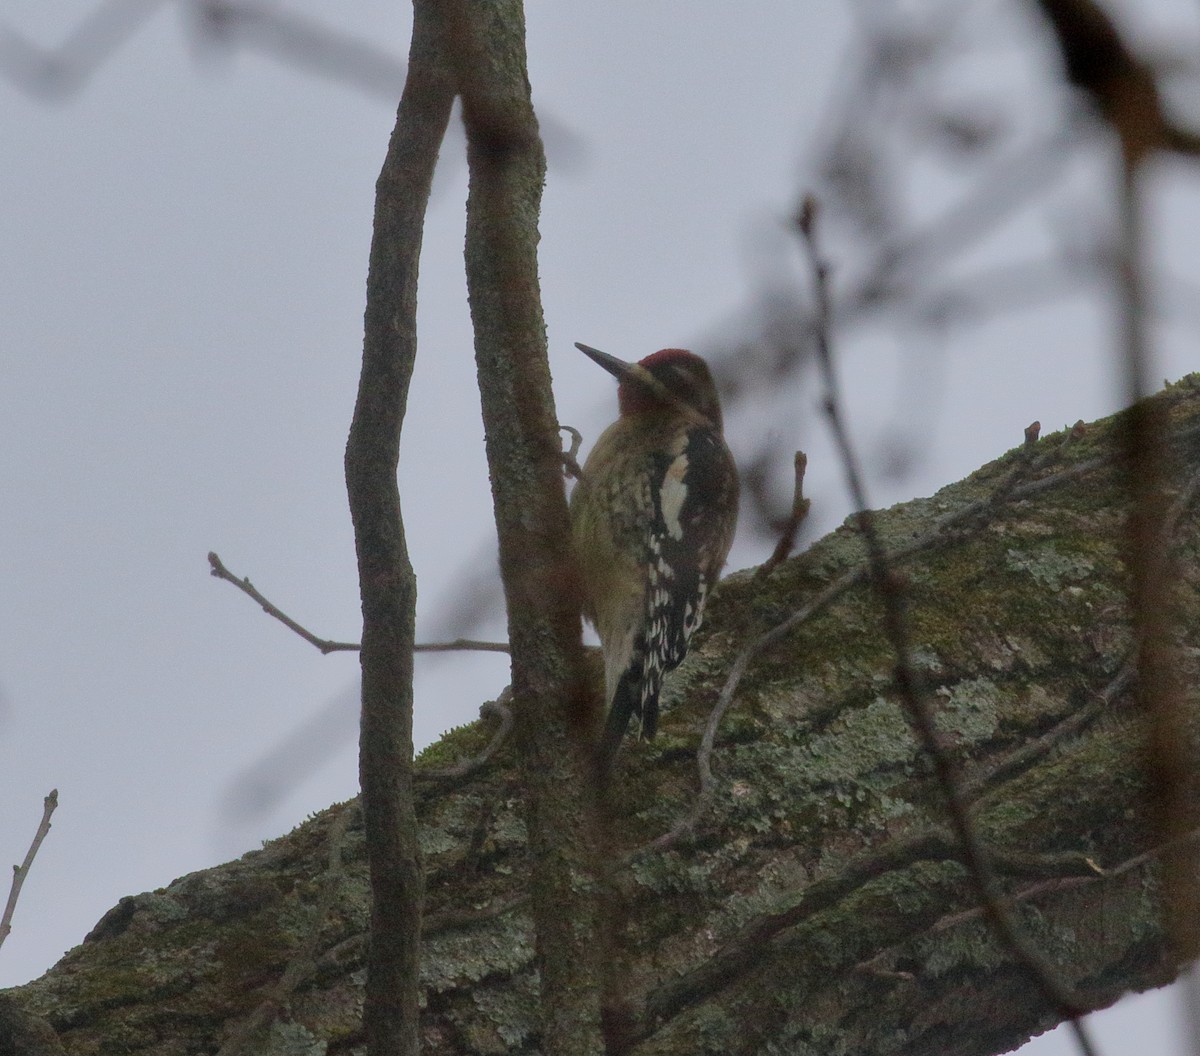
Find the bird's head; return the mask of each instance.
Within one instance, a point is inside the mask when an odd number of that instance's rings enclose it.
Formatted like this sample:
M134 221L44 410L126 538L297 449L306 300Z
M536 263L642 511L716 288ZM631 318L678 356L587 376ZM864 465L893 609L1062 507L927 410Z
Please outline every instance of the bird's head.
M649 412L674 410L720 431L722 427L722 415L716 387L711 373L704 359L690 351L674 348L662 349L633 364L581 343L576 343L576 347L619 379L618 399L621 416L627 416Z

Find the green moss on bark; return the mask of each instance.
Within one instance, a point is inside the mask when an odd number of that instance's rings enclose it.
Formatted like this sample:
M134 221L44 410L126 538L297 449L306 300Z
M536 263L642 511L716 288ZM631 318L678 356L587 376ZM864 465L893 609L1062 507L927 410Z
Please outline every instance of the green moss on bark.
M623 1006L613 1012L637 1053L983 1054L1015 1045L1053 1021L978 916L953 917L973 907L964 869L944 839L941 797L904 717L874 599L861 583L793 630L751 664L721 729L713 759L718 789L694 836L662 852L642 853L615 870ZM1098 1005L1173 974L1159 928L1155 864L1119 867L1147 848L1138 716L1123 693L1096 707L1128 652L1120 473L1109 463L1001 505L903 563L916 637L915 658L936 704L939 725L977 789L976 821L990 847L1021 862L1001 870L1008 891L1044 890L1019 902L1019 915L1041 949ZM315 933L316 958L263 1027L262 1053L356 1051L367 902L360 821L351 803L332 808L260 851L123 902L52 971L12 995L55 1026L67 1053L208 1054L269 997ZM530 873L520 777L508 746L486 768L462 781L419 784L421 832L429 869L421 1034L432 1053L533 1053L538 1045L537 979L526 904ZM614 779L615 856L634 851L689 811L696 798L694 748L737 650L813 598L862 558L861 541L845 526L762 581L736 574L720 585L689 659L670 681L659 741L626 746ZM880 514L886 539L901 547L990 493L1029 457L1014 451L939 494ZM1192 514L1181 519L1177 540L1184 675L1193 704L1200 681L1200 534ZM1113 451L1113 420L1041 440L1017 485L1034 484ZM418 769L447 766L484 748L494 728L491 722L460 728L423 755ZM1200 425L1196 378L1165 394L1176 429ZM348 810L342 873L323 917L332 821ZM1176 443L1180 474L1200 470L1197 443ZM1106 878L1062 866L1085 857L1111 872ZM841 893L808 912L814 898L833 887ZM1045 751L1014 756L1042 737Z

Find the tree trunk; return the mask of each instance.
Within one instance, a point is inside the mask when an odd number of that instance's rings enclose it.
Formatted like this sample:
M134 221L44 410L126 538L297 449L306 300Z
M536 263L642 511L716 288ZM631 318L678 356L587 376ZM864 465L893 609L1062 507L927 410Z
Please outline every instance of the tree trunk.
M669 684L658 741L625 746L616 771L615 882L624 912L612 938L624 988L620 1047L631 1053L995 1054L1052 1025L1055 1016L986 928L939 805L942 799L903 714L856 530L847 524L761 581L742 572L722 583L687 661ZM1127 509L1114 419L1017 449L940 493L879 514L878 525L905 579L920 667L938 702L940 727L960 754L977 824L1031 939L1064 979L1096 1007L1174 977L1159 918L1159 857L1144 802L1143 719L1135 712L1123 545ZM13 992L27 1010L46 1017L68 1053L211 1053L239 1030L253 1053L351 1052L361 1045L362 970L368 907L361 818L355 802L334 807L259 852L122 902L48 975ZM436 779L433 769L482 749L491 731L481 722L450 734L419 761L417 799L429 882L422 965L422 1043L430 1053L522 1053L538 1049L538 991L527 897L530 875L520 773L510 746L465 778ZM1195 727L1200 609L1200 533L1189 503L1200 475L1200 379L1192 377L1161 396L1171 431L1172 538L1184 692ZM697 806L696 745L736 656L757 640L710 759L717 782L691 830L666 846L647 846Z

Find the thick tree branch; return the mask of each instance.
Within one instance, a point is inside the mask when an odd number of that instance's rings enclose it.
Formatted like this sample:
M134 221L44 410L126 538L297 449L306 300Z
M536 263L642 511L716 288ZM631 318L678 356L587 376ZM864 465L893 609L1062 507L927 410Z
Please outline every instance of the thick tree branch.
M342 851L346 830L353 812L348 808L343 808L335 814L327 834L328 859L320 897L312 912L308 934L281 975L252 1013L235 1026L216 1056L247 1056L261 1050L263 1032L277 1020L296 991L311 980L317 971L316 957L321 933L336 899L343 876Z
M1059 1017L1031 997L1027 976L985 922L926 754L910 730L894 679L894 650L880 630L861 533L848 524L759 580L742 573L724 579L686 661L669 679L658 741L631 745L615 765L610 879L627 909L621 924L625 1047L635 1056L698 1052L845 1051L867 1056L984 1056L1009 1050ZM1150 825L1130 658L1134 649L1125 560L1125 456L1120 417L1024 445L936 496L875 514L877 531L905 575L915 664L925 679L937 729L958 757L975 827L1013 910L1058 971L1092 1008L1172 978L1178 967L1159 912L1165 847ZM313 912L325 904L331 827L332 810L245 858L120 902L54 971L14 995L57 1029L70 1056L119 1036L132 1056L218 1049L232 1028L280 990L277 983L311 941ZM447 1056L544 1051L532 920L538 847L518 793L528 779L522 751L511 740L462 780L420 782L415 790L428 871L429 928L423 940L422 1031L428 1050ZM363 1042L358 1022L369 919L365 830L355 811L345 832L342 879L319 939L315 974L286 997L271 1028L273 1044L345 1054ZM1200 528L1194 506L1200 463L1200 381L1191 379L1156 398L1166 419L1172 552L1178 562L1179 660L1190 728L1200 725ZM726 689L729 701L708 755L709 794L691 829L665 848L645 846L696 803L696 745ZM487 748L493 724L458 729L417 765L435 771Z

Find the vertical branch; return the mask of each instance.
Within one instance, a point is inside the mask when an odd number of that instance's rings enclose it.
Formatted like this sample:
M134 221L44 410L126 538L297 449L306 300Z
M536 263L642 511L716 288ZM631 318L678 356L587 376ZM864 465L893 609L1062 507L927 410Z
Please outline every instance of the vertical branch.
M441 47L435 4L416 0L409 70L394 130L379 178L368 276L363 361L358 394L345 455L347 490L354 528L363 616L360 773L372 898L364 1025L369 1056L409 1056L419 1051L418 1014L419 953L423 884L412 793L412 678L416 585L406 546L396 475L401 428L416 349L416 289L424 218L437 155L449 118L454 89Z
M546 165L528 82L521 0L459 0L453 5L452 36L467 131L470 184L467 212L466 269L511 647L515 726L525 777L533 868L532 904L542 989L542 1050L552 1056L600 1053L604 958L599 897L600 816L594 758L600 701L586 674L581 638L580 587L572 555L537 270L538 215Z
M1200 896L1196 881L1198 862L1195 846L1177 839L1194 824L1196 764L1186 699L1179 681L1170 594L1171 572L1168 545L1167 461L1164 440L1165 411L1159 402L1146 399L1151 368L1146 332L1146 284L1143 264L1142 177L1143 164L1160 149L1195 151L1195 135L1172 125L1162 105L1154 69L1126 45L1116 24L1094 0L1036 0L1055 35L1067 80L1086 93L1113 133L1120 151L1118 296L1125 388L1130 405L1125 431L1130 507L1126 533L1131 584L1131 613L1137 658L1137 695L1148 725L1146 751L1152 821L1157 840L1169 846L1163 858L1164 925L1178 962L1185 963L1200 956ZM1200 998L1194 969L1189 975L1193 991L1189 1005L1193 1049L1200 1054Z
M819 249L816 232L816 201L808 196L797 219L814 280L817 356L825 390L824 407L841 461L866 549L872 584L882 606L884 631L896 657L895 677L911 726L929 757L946 802L952 826L980 903L998 938L1027 973L1047 1003L1069 1022L1083 1056L1095 1056L1096 1052L1081 1020L1086 1002L1028 940L1008 900L1000 893L989 853L972 820L970 802L956 762L937 727L935 715L913 659L909 618L901 579L893 569L869 506L861 467L844 420L831 343L831 311L828 287L829 269Z
M1122 163L1119 199L1121 222L1118 271L1121 347L1129 408L1125 432L1130 510L1126 531L1131 587L1131 612L1137 658L1136 694L1147 720L1146 763L1152 819L1156 840L1168 847L1162 856L1165 929L1179 963L1188 963L1200 955L1200 900L1197 896L1198 857L1195 845L1180 838L1194 827L1196 766L1187 701L1180 679L1171 600L1172 563L1167 524L1169 513L1165 414L1160 401L1147 400L1151 359L1146 337L1147 297L1143 259L1141 172L1143 156L1134 142L1121 133ZM1193 1051L1200 1054L1200 1010L1197 1006L1197 974L1193 968L1186 976L1190 992L1188 1004Z

